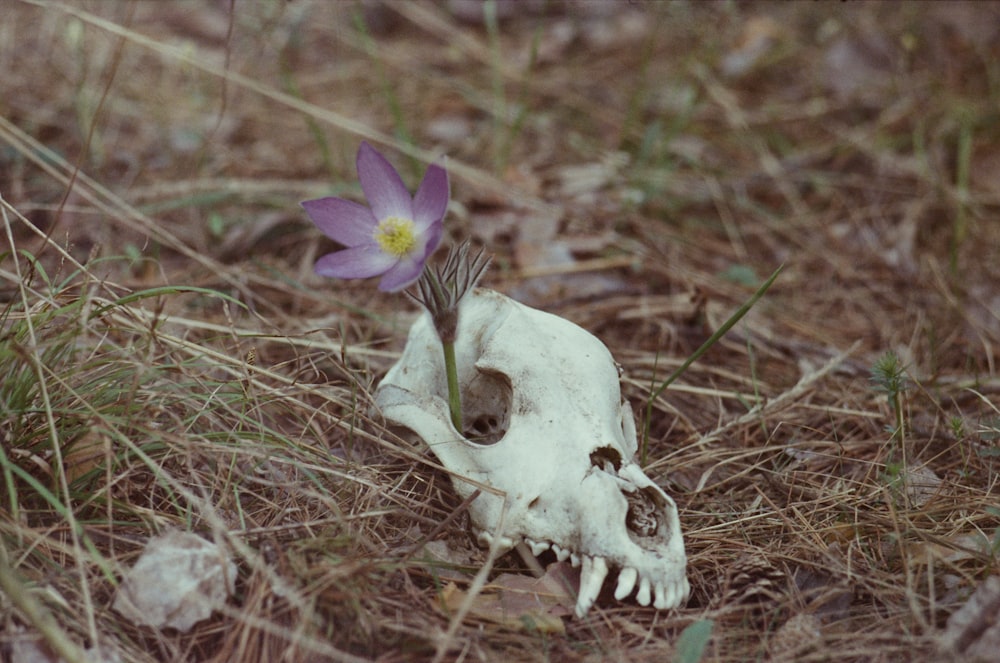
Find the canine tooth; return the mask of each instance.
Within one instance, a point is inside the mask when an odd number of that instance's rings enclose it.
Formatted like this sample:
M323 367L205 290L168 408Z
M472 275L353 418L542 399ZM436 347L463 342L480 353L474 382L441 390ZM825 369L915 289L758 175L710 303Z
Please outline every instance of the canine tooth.
M660 610L672 607L671 603L672 597L673 583L669 583L666 587L663 583L657 583L655 586L654 599L653 604L656 609ZM668 589L669 587L670 595L668 595Z
M581 618L587 613L599 594L604 580L608 573L608 567L604 558L600 557L583 556L580 587L575 610L576 617Z
M636 569L631 567L626 567L620 570L617 587L614 594L614 598L619 601L627 597L633 590L637 581L638 573Z
M649 606L651 599L650 595L651 585L649 579L645 577L641 577L639 585L639 589L636 598L637 602L642 606Z
M550 548L550 544L548 542L540 541L534 541L530 539L526 539L526 542L529 546L533 555L537 557L538 556Z
M575 553L571 553L570 555L571 567L575 568L580 566L581 562L580 556Z
M555 554L558 561L564 561L570 557L570 551L559 546L553 543L552 549Z

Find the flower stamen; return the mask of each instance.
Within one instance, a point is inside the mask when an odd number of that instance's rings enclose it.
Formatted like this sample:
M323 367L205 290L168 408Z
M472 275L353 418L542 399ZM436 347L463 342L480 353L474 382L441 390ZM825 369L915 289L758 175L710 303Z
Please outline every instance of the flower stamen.
M383 252L399 258L403 257L412 251L416 243L413 221L405 218L393 216L380 221L374 232L374 238Z

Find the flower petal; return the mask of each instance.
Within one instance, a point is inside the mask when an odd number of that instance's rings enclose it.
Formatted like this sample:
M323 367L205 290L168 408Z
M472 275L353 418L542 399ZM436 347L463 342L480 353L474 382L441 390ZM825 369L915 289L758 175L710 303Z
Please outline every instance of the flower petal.
M405 256L400 259L398 263L387 271L380 281L378 288L383 291L390 292L396 292L405 289L417 280L423 271L424 263L422 260L416 260L409 256Z
M386 159L366 142L362 142L357 155L357 170L360 183L373 213L378 221L394 216L412 220L413 216L412 199L398 173Z
M446 213L450 195L448 172L443 168L436 165L430 165L413 199L413 220L416 226L420 230L442 219Z
M358 278L365 278L382 274L390 270L395 264L397 260L394 256L382 252L376 244L368 244L325 255L318 260L314 268L317 274L328 277L349 279Z
M419 259L420 263L425 263L437 249L441 243L443 236L443 223L439 221L430 226L427 230L417 236L417 245L420 249L416 249L410 254L415 258Z
M378 222L370 209L355 202L335 197L328 197L301 202L301 204L313 222L325 235L346 246L351 247L371 242L372 236Z

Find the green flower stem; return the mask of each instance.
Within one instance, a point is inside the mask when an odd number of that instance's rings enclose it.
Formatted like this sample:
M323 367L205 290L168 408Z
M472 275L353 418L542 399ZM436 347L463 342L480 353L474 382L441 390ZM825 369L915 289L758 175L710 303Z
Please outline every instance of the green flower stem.
M469 257L469 242L467 241L456 247L451 248L443 266L433 269L425 268L417 282L418 294L408 293L411 298L423 305L430 315L434 327L443 347L449 395L449 408L452 421L457 431L462 432L461 398L459 391L455 345L458 336L459 304L462 298L473 289L490 263L490 258L485 256L481 250L473 256Z
M447 379L449 398L449 407L452 421L457 431L462 432L461 396L460 398L455 349L454 341L448 342L443 341L442 344L444 352L444 356Z

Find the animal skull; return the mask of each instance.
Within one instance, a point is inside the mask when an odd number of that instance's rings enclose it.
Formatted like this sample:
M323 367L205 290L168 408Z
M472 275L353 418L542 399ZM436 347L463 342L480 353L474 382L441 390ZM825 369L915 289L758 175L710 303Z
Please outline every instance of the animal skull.
M504 552L523 540L536 556L551 548L560 561L569 558L574 566L583 565L575 613L582 617L596 600L611 565L620 569L615 598L620 601L636 590L637 603L663 609L675 608L687 599L686 557L675 503L632 460L638 448L632 408L621 398L618 368L606 347L597 338L569 321L523 305L493 291L477 289L461 300L456 351L465 425L459 434L449 416L443 353L429 315L424 315L413 325L401 359L388 373L376 391L376 401L387 420L410 429L425 441L453 477L454 488L465 499L477 488L467 479L504 491L508 511L503 518L504 497L484 491L470 504L470 515L481 545L490 545L496 535Z

